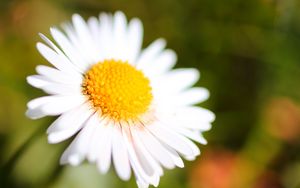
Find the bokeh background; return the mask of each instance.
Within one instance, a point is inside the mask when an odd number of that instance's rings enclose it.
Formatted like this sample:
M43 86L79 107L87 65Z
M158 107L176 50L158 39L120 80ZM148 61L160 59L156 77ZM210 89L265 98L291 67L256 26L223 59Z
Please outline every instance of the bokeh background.
M42 40L38 37L39 31L49 36L49 27L70 20L72 13L80 13L83 17L96 16L102 11L111 12L122 9L129 18L138 17L143 21L145 29L144 47L160 36L168 40L168 48L174 49L178 55L178 67L197 67L201 72L201 79L196 85L207 87L211 92L211 98L201 105L215 112L217 118L211 131L204 133L209 142L207 146L200 146L202 153L194 162L185 162L185 169L166 170L160 184L161 188L300 188L300 6L300 2L296 0L155 0L148 1L129 0L0 0L0 177L0 187L19 188L100 188L136 187L133 178L128 182L121 182L112 169L108 175L100 175L94 166L86 163L78 167L58 166L59 157L69 141L54 145L49 145L46 139L45 130L53 118L45 118L34 121L27 119L24 114L27 101L44 94L26 84L25 77L34 73L34 67L38 64L48 64L35 49L35 43Z

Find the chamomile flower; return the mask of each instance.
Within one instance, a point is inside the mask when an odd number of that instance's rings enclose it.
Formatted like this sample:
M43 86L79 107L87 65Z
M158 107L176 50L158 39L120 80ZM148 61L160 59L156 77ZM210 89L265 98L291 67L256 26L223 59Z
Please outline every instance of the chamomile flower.
M97 165L100 173L106 173L113 164L117 175L123 180L127 180L134 174L139 187L158 186L160 178L163 174L163 168L170 169L184 166L182 158L193 161L200 151L193 141L206 144L201 132L209 130L214 119L214 114L208 110L195 106L209 97L209 93L205 88L191 87L199 80L199 72L195 69L172 69L176 62L176 54L171 49L165 49L166 43L162 38L157 40L142 50L143 29L141 21L137 18L131 19L128 24L125 15L121 12L117 12L113 15L102 13L99 18L91 17L87 22L80 16L76 14L72 16L72 23L64 24L62 30L51 28L51 35L55 42L40 34L45 43L38 43L37 48L44 58L51 63L53 67L41 65L36 67L37 75L27 77L28 84L41 89L49 95L31 100L28 104L27 116L33 119L41 118L47 116L59 116L50 126L47 131L49 143L56 144L72 137L75 138L62 155L60 162L64 164L78 165L86 160Z

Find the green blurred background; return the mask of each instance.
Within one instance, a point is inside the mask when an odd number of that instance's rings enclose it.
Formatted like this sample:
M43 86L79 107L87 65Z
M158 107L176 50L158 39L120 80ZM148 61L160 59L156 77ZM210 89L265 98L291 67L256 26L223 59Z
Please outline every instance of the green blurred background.
M201 105L216 113L217 118L211 131L204 134L210 143L206 146L200 146L202 153L194 162L185 162L185 169L166 170L160 184L161 188L300 188L300 33L300 2L295 0L156 0L149 1L127 0L0 0L0 156L0 187L75 188L114 188L123 187L127 188L136 187L133 177L129 182L121 182L112 170L106 175L100 175L94 166L86 163L78 167L58 166L59 157L69 141L51 146L47 143L45 131L53 118L45 118L34 121L27 119L24 114L28 100L44 94L26 84L25 77L34 73L35 65L47 63L35 49L35 43L42 40L38 37L39 31L49 36L49 27L70 20L72 13L79 13L86 18L98 15L101 11L110 12L121 10L130 18L138 17L143 21L145 30L144 46L159 37L167 38L169 48L174 49L178 55L178 67L197 67L201 72L201 79L196 85L207 87L211 92L211 98Z

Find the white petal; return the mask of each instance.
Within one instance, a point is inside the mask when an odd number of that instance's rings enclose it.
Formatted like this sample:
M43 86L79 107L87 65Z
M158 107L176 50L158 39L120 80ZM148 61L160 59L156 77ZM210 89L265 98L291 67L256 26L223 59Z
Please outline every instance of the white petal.
M142 23L139 19L135 18L129 22L128 29L128 62L131 64L135 64L135 62L141 49L143 40L143 28Z
M153 60L163 49L165 47L166 43L164 39L157 39L157 40L153 42L145 49L142 52L136 63L136 67L139 69L144 70L143 68L149 64L151 64Z
M80 15L76 14L75 13L72 17L74 28L78 38L84 45L86 47L88 47L93 42L90 36L91 36L91 34L86 23Z
M48 142L51 144L55 144L65 140L74 135L76 132L70 129L66 130L58 132L52 133L48 135Z
M27 110L26 115L31 118L34 119L40 118L48 115L53 116L61 114L74 108L84 103L86 99L82 95L66 96L59 96L53 95L55 96L47 96L34 99L30 101L27 105L29 109Z
M172 50L168 50L170 49L166 50L165 50L160 54L150 63L144 66L143 69L144 73L150 77L150 78L155 77L164 73L170 70L176 64L177 58L176 53Z
M205 138L203 136L199 131L192 131L184 128L180 128L177 127L173 129L177 129L175 131L193 140L205 145L207 144L207 142Z
M193 130L198 130L203 132L206 131L210 130L212 126L210 123L206 123L194 121L195 122L191 121L187 121L176 120L176 119L175 117L173 122L176 122L177 121L177 123L173 123L172 125L181 127Z
M81 95L82 91L82 87L79 85L71 85L55 83L52 83L47 85L39 87L41 89L45 92L49 94L56 95Z
M89 147L87 155L87 159L92 163L96 161L98 156L101 152L100 148L99 150L99 145L101 145L102 138L105 136L105 127L106 127L108 123L107 119L102 117L97 113L99 117L98 118L94 118L94 124L96 124L98 125L94 131L94 133L91 138L91 143Z
M198 107L194 107L194 106L192 107L186 107L177 109L175 113L176 118L181 121L194 122L199 122L199 124L199 125L201 124L200 122L205 123L210 123L214 121L215 119L215 115L210 111L209 110Z
M211 123L214 119L215 117L213 113L209 111L199 107L186 107L176 108L170 111L171 110L165 111L167 110L160 108L162 107L158 107L158 108L163 110L158 111L156 115L161 120L167 125L172 126L170 127L175 126L189 129L193 130L206 131L211 129ZM197 109L199 108L200 110Z
M130 135L126 134L128 135L126 136L130 136L135 153L139 163L146 173L147 174L151 176L152 182L153 185L156 186L159 184L159 180L161 175L162 175L162 170L160 166L154 161L148 153L146 149L145 151L144 148L136 142L138 140L135 140L132 132L131 132L134 128L133 129L134 124L132 124L127 127L129 131L127 131L131 133Z
M81 56L80 55L80 51L76 48L74 46L64 34L57 29L55 28L51 28L51 33L56 42L57 42L64 52L68 57L74 64L74 65L78 67L84 72L89 69L89 63L85 61L83 57Z
M133 129L133 132L137 132L135 135L140 139L145 147L154 158L158 161L166 168L171 169L175 167L175 163L173 161L171 154L166 149L157 139L153 137L154 136L147 131L149 130L143 129Z
M59 48L49 39L43 34L41 33L39 33L39 37L40 35L41 39L45 40L43 41L46 42L56 53L61 55L62 54L63 54Z
M48 79L58 83L70 84L74 84L81 85L82 81L82 75L78 74L79 75L73 75L71 76L64 73L63 72L53 68L47 66L41 65L40 65L36 67L36 71L41 75L45 76Z
M112 42L113 38L112 25L112 17L109 15L103 13L99 15L100 25L100 35L99 33L100 41L100 47L99 51L101 54L101 60L108 59L110 59L114 57L113 54L114 51Z
M60 160L60 164L66 164L68 163L72 165L77 165L81 163L84 159L86 154L89 143L91 139L91 136L96 128L97 124L94 123L93 118L96 118L93 116L97 116L99 114L95 114L91 116L91 117L87 122L85 126L76 137L65 151L62 156Z
M138 188L148 188L149 187L149 183L146 183L138 178L138 177L135 178L137 179L136 182L138 186Z
M127 61L127 50L128 46L126 46L127 42L126 36L127 24L126 18L125 16L122 12L118 11L117 11L114 16L113 35L113 40L114 58L124 60L122 61Z
M186 142L189 146L191 149L192 147L193 153L193 155L184 155L185 159L187 157L188 158L195 157L199 155L200 155L200 150L196 145L195 143L188 139L184 137L184 138Z
M152 78L153 89L155 93L160 94L165 94L163 95L169 94L173 94L181 91L192 86L193 85L198 81L200 75L198 70L190 68L191 69L176 69L160 77L156 78Z
M177 167L182 168L184 167L184 165L183 161L177 152L177 150L176 152L173 148L162 142L161 141L161 145L166 149L164 150L167 150L170 155L172 159L172 160Z
M86 66L89 67L95 63L95 61L93 58L93 51L95 50L93 46L94 45L88 45L86 41L81 41L81 40L80 36L79 38L76 29L72 24L68 23L64 23L62 26L66 34L66 35L70 41L71 44L76 53L77 57L76 58L78 64L79 62L82 66Z
M180 137L189 147L193 152L193 154L192 155L188 155L184 154L183 155L188 158L194 158L199 155L200 155L200 151L198 147L190 140L185 137L187 137L193 139L199 140L197 136L194 134L193 133L195 132L192 132L186 129L175 127L167 126L169 127L165 127L169 132L173 132L173 130L177 133L179 133L179 135L184 135Z
M92 36L92 39L95 43L100 42L98 41L100 32L99 23L98 19L95 17L90 17L87 22L88 26Z
M176 125L180 127L188 128L189 129L203 131L207 131L211 129L212 125L209 123L201 122L201 119L200 121L196 120L192 121L194 120L184 121L180 120L176 120L176 118L173 118L175 119L173 120L178 122L173 124Z
M79 46L76 47L81 50L81 52L85 55L85 59L92 62L97 62L97 52L98 54L97 50L96 45L95 46L96 41L93 41L91 31L90 31L88 26L84 20L80 15L76 14L74 14L72 18L74 27L74 32L76 33L76 37L79 42Z
M88 105L84 104L77 108L60 116L57 120L54 121L47 130L48 136L48 142L51 143L57 143L62 141L72 136L81 129L86 121L91 115L94 111L90 110Z
M147 149L146 149L138 135L134 127L131 128L132 138L136 146L136 150L137 150L142 153L146 160L146 162L148 162L155 171L155 173L159 176L163 175L163 170L161 166L158 163L152 156Z
M51 102L53 99L54 98L58 97L56 96L43 96L45 97L41 97L33 99L27 103L27 107L30 109L33 109L38 107L44 104Z
M42 89L45 92L49 94L58 95L81 95L82 91L82 88L80 83L74 84L77 82L66 79L62 79L58 80L59 78L60 77L56 77L57 79L56 81L52 80L49 78L45 76L38 75L34 75L32 76L28 76L27 78L27 82L34 87ZM73 82L73 84L71 84L67 82Z
M140 179L147 183L154 184L158 183L157 182L157 178L151 174L151 172L141 164L139 159L138 158L133 145L133 140L132 142L130 131L128 127L127 126L123 126L122 129L125 140L125 144L126 144L129 156L130 163L133 170L136 176Z
M101 140L100 138L99 146L98 148L100 152L97 159L97 166L100 172L104 174L105 172L106 174L109 169L111 164L112 146L113 129L113 125L110 121L108 124L109 125L104 126L103 134Z
M186 159L184 160L193 161L197 158L194 156L185 156L184 158Z
M38 75L31 75L33 76L28 76L26 79L29 84L34 87L39 88L45 87L45 86L50 84L53 83L48 80L50 79L46 79L44 76Z
M166 144L173 148L177 151L186 156L194 155L192 150L181 135L177 134L174 132L166 129L165 126L166 125L159 124L156 122L152 124L147 126L147 130L148 129L159 139Z
M78 119L82 119L81 116L88 113L92 111L91 110L89 105L85 103L76 108L75 108L70 111L65 113L60 116L49 126L47 130L47 134L49 134L53 132L57 132L65 130L69 128L70 127L75 127L69 123L75 122Z
M131 171L128 157L127 150L124 144L123 137L122 133L121 128L122 125L114 125L113 137L112 146L112 156L115 168L118 175L122 180L129 180L129 179L131 175Z
M95 55L95 59L97 62L101 60L101 53L102 53L100 49L101 44L100 37L100 27L98 19L94 17L92 17L88 19L88 26L91 33L91 37L94 45L96 54Z
M57 50L57 52L54 51L44 44L42 43L37 43L37 48L38 50L45 59L55 67L60 70L71 75L78 75L80 70L72 64L58 48L47 38L43 35L40 36L43 36L43 39L50 43L51 46Z
M172 109L173 106L177 107L180 106L188 106L197 104L202 102L208 99L209 95L209 94L208 90L204 88L200 88L196 87L197 88L192 88L182 92L175 95L174 96L170 95L161 96L160 101L162 101L165 105L169 105Z
M179 105L183 105L185 106L190 105L194 105L198 103L200 103L208 99L209 97L209 93L207 89L203 88L192 88L182 93L175 99L174 98L174 103L176 100L176 104Z

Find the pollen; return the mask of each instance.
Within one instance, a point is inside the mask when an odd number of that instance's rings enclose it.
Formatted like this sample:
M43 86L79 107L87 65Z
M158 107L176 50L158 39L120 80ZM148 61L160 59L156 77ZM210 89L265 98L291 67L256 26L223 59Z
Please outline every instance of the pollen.
M152 101L153 97L149 79L139 70L126 62L114 60L104 60L92 66L85 74L82 86L82 93L87 96L94 108L101 110L102 115L106 115L116 121L125 120L125 121L138 119L140 115L142 115L147 112Z

